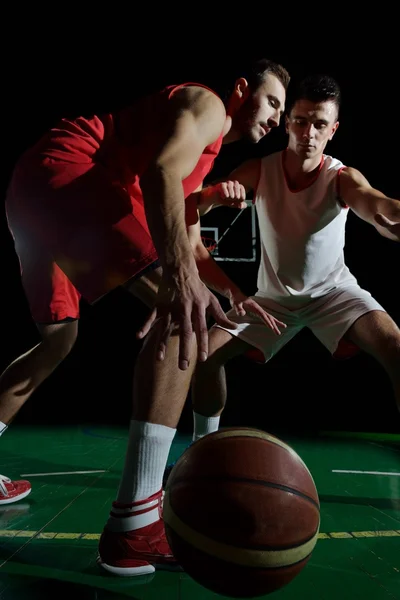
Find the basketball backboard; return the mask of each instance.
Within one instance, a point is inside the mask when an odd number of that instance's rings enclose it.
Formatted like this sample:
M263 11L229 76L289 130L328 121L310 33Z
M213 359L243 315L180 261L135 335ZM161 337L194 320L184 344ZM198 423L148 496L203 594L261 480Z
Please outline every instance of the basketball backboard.
M219 207L212 210L201 218L201 234L207 247L214 246L216 247L210 251L215 261L228 262L256 262L257 258L258 232L255 207L250 200L247 200L247 208L241 210L225 207Z

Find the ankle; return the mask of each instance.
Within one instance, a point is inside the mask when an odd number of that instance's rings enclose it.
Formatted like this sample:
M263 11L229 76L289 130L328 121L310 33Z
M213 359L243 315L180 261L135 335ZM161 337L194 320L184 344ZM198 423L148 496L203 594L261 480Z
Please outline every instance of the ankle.
M220 419L220 416L205 416L193 411L194 430L193 435L193 441L196 441L201 438L208 434L213 432L218 431Z
M161 519L162 515L162 507L163 493L160 489L158 492L145 499L126 504L117 501L113 502L109 518L107 524L107 528L115 532L124 532L141 529Z

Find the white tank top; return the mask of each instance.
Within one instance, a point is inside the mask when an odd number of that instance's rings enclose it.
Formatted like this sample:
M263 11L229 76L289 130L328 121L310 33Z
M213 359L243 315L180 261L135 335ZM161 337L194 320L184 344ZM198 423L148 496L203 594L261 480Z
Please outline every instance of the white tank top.
M267 297L289 308L297 308L306 304L313 298L319 297L340 286L358 283L344 263L345 226L349 209L340 202L337 189L338 174L344 166L340 161L324 154L318 175L306 188L298 190L290 189L283 168L283 160L284 152L277 152L261 159L260 179L253 200L257 211L261 242L261 253L257 284L260 296Z

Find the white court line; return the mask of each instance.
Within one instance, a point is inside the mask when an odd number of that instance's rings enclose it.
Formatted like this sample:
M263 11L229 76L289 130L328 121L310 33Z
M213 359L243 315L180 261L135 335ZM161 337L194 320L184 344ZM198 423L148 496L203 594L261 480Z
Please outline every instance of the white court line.
M58 475L82 474L101 473L108 472L106 471L108 470L90 470L86 471L82 471L60 472L56 472L38 473L34 473L22 474L19 476L24 477L47 476Z
M337 473L356 474L377 475L389 476L393 476L400 477L400 473L390 472L367 471L347 470L332 470L333 473Z

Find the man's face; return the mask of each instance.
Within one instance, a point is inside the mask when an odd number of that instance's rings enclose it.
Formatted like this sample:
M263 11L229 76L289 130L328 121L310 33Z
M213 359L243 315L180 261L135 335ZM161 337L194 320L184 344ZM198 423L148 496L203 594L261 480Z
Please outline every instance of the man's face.
M294 104L289 116L286 117L286 131L289 135L288 148L296 154L304 159L313 158L323 153L327 144L333 137L339 124L337 117L337 106L334 101L314 102L304 99L300 99Z
M263 137L269 133L272 128L278 126L284 110L286 95L285 88L276 76L271 74L267 74L264 81L257 89L252 91L248 88L246 80L239 80L245 83L242 88L243 96L243 101L233 117L234 127L239 133L241 137L253 143L258 143Z

